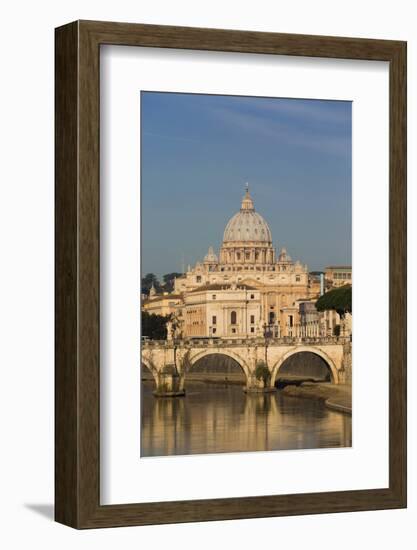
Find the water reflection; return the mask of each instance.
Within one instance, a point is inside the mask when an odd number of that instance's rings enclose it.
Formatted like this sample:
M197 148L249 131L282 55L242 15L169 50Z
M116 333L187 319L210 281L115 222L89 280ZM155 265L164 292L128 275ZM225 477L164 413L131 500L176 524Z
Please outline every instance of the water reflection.
M225 452L344 447L351 446L351 417L328 409L318 401L288 397L278 393L255 395L246 395L240 386L226 386L193 382L187 383L187 394L185 398L155 398L152 394L153 382L142 380L142 409L141 456L157 456L214 453Z

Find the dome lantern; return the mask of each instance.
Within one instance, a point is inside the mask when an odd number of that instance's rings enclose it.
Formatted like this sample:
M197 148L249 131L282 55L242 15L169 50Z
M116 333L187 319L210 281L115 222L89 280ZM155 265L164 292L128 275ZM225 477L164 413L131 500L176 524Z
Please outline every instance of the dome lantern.
M252 199L249 193L249 185L247 182L246 185L245 195L242 200L241 207L241 211L254 211L254 204Z

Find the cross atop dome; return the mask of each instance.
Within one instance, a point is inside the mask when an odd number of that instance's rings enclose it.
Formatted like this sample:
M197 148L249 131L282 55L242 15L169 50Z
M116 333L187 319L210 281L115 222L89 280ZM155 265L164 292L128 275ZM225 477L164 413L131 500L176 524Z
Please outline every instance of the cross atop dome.
M249 193L249 185L247 182L245 185L245 195L242 201L241 207L241 211L254 211L254 204L252 199Z

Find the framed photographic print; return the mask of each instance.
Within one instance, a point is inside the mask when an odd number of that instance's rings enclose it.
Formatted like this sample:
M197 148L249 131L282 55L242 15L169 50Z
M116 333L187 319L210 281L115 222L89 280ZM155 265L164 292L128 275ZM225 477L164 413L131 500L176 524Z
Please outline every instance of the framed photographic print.
M76 529L396 508L406 507L406 43L393 41L83 21L56 28L56 520Z

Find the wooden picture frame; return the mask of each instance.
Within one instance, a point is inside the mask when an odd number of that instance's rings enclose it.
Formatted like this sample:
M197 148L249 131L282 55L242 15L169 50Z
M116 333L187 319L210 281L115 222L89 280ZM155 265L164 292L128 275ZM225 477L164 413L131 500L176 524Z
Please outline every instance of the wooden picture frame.
M77 528L92 528L309 514L399 508L406 507L406 42L392 41L147 25L84 21L77 21L56 29L56 322L55 480L56 484L55 521ZM115 505L101 505L99 491L100 402L99 305L99 202L99 66L100 46L109 44L280 55L388 61L390 90L389 169L389 423L389 488L317 493Z

